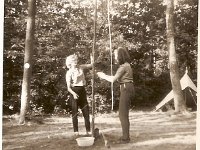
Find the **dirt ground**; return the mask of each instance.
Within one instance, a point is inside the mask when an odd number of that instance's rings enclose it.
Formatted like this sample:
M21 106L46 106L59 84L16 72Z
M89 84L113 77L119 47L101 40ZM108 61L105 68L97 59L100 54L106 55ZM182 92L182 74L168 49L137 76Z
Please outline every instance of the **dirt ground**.
M191 115L169 115L169 113L158 112L136 111L130 111L130 125L131 123L130 131L131 139L130 143L126 144L116 144L116 140L121 136L121 128L117 113L98 115L95 116L95 128L101 129L99 130L104 133L109 142L107 144L111 147L106 147L103 138L100 138L96 140L93 146L87 147L80 147L77 145L76 138L73 133L71 118L67 117L58 117L54 116L35 118L28 121L25 125L21 126L17 125L16 121L11 117L3 116L3 137L2 144L4 150L105 150L109 149L116 150L195 150L196 119L196 112L191 113ZM80 136L84 136L85 132L83 117L79 117L79 126Z

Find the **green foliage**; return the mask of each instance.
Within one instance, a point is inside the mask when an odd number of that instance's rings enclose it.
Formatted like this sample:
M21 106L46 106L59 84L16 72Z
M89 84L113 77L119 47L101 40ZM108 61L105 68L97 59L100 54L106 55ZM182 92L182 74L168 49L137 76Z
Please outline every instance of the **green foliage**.
M175 20L177 20L176 23L176 48L178 56L180 69L183 75L183 73L185 69L185 67L187 67L191 73L190 76L195 79L196 78L197 62L197 18L198 16L197 11L198 11L197 7L198 1L191 1L187 0L186 3L180 2L180 5L176 7L176 16Z
M94 15L94 6L92 0L84 0L80 1L68 0L59 0L55 1L51 0L38 0L37 5L35 39L35 47L33 73L31 87L31 95L30 108L33 112L56 113L60 113L60 108L69 111L69 107L66 103L68 96L65 79L65 74L67 70L65 66L65 60L66 56L76 52L79 56L81 63L90 63L89 56L92 50L93 38L94 30L93 25ZM136 96L131 106L152 106L162 99L171 89L168 66L168 54L166 46L166 39L165 32L166 28L165 17L165 5L163 5L163 0L127 0L111 1L110 16L112 36L112 49L122 46L128 49L131 55L132 60L131 64L134 74L134 81L136 89ZM19 110L20 100L21 86L23 71L24 46L27 9L26 0L7 0L5 4L4 35L4 102L4 112L12 109L11 113ZM175 10L175 18L176 28L175 32L176 42L176 47L181 75L184 73L186 67L188 67L192 79L196 80L197 60L197 1L184 0L179 2ZM110 62L111 58L110 54L109 45L107 6L107 0L98 1L97 18L97 34L95 54L95 71L103 71L110 75ZM111 92L110 83L99 79L95 75L95 90L97 102L96 112L109 112L111 109ZM87 85L86 89L90 100L91 90L91 80L92 76L91 71L86 71ZM116 83L114 86L114 97L117 109L119 94L119 87ZM115 73L117 66L113 65L113 73Z
M4 36L3 67L3 100L4 98L3 104L3 108L4 112L15 113L13 112L19 111L19 102L21 90L21 85L23 70L22 68L23 64L24 41L25 35L25 20L21 19L25 17L25 7L21 7L26 3L24 1L8 0L9 1L5 1L5 9L4 14L5 12L4 23Z

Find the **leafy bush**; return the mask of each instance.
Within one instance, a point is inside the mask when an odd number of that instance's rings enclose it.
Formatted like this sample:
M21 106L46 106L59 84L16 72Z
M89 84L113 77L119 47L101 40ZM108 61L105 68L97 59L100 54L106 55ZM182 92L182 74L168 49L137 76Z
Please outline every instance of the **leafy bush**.
M31 89L30 111L37 113L66 113L70 112L70 107L64 103L68 97L68 93L65 80L65 74L67 70L65 66L65 60L66 56L76 52L80 58L80 63L90 63L89 56L92 51L93 37L93 10L92 1L81 1L79 5L77 1L55 1L51 0L47 1L41 0L37 2L37 8L35 37L34 62ZM132 107L154 105L163 98L163 96L171 90L168 66L168 52L166 51L165 22L165 6L162 5L163 0L158 0L144 1L139 0L135 1L115 1L111 4L113 9L110 14L112 35L112 50L120 46L126 47L129 51L132 59L131 66L133 69L134 82L136 90L136 96L132 103ZM23 72L23 65L26 17L27 13L26 8L26 1L22 0L10 0L5 2L4 40L3 97L4 113L12 113L19 112L21 87ZM189 69L190 77L196 81L197 61L197 7L198 1L183 0L176 7L175 13L176 23L176 48L179 62L180 74L183 75L186 67ZM110 63L111 59L109 47L110 45L108 31L106 1L100 1L98 8L97 33L95 55L95 63L96 61L95 71L103 71L110 75ZM94 84L96 103L96 112L109 112L111 109L111 92L110 83L98 79L95 75L95 86ZM91 85L92 71L86 71L88 100L91 102ZM118 110L119 87L116 83L114 89L115 109ZM115 73L117 66L113 65L113 73Z

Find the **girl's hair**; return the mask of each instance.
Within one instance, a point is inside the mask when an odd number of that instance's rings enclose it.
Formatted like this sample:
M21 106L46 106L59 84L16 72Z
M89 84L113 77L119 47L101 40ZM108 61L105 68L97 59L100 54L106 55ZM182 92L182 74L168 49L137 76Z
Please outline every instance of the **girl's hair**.
M78 59L77 55L73 54L74 55L69 55L66 59L66 64L67 68L70 68L71 66L71 64L76 63L77 63Z
M120 47L117 49L116 50L118 54L118 59L119 65L121 65L127 62L130 63L131 61L130 56L128 52L125 48Z

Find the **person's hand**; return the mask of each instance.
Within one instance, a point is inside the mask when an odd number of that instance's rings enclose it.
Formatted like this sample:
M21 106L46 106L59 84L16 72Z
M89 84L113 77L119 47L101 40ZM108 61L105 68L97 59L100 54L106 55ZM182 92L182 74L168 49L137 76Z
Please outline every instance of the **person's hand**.
M74 92L73 95L74 99L78 99L79 96L77 96L79 95Z
M101 72L97 72L97 74L99 78L103 78L105 75L105 73Z

